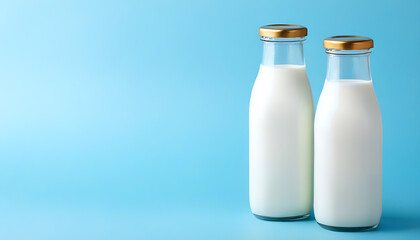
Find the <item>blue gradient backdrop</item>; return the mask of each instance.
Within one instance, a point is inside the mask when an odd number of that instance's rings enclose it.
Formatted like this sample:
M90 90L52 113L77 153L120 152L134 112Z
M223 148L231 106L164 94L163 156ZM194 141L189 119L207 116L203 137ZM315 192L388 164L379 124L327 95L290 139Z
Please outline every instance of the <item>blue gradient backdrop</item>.
M190 1L0 1L0 239L317 239L387 239L420 238L420 194L419 99L420 1L290 1ZM258 37L258 26L272 23L295 23L307 26L310 32L305 45L307 68L316 104L321 92L326 71L326 56L322 47L322 39L331 35L348 34L366 35L376 40L371 60L375 88L381 107L384 127L383 192L383 217L379 230L365 233L335 233L319 228L313 219L301 222L281 223L259 221L251 215L248 204L248 106L251 89L256 76L261 57L261 44Z

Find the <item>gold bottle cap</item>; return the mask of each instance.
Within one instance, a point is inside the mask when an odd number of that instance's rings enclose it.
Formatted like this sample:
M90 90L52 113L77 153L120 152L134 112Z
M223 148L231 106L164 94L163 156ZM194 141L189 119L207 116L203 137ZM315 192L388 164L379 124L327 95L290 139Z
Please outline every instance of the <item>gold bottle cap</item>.
M292 38L303 37L307 36L307 28L303 26L299 25L289 24L273 24L271 25L266 25L259 28L259 35L263 37L276 38Z
M346 35L342 35L344 36L335 36L324 39L323 44L324 48L328 49L345 50L361 50L373 48L373 40L370 38L362 36Z

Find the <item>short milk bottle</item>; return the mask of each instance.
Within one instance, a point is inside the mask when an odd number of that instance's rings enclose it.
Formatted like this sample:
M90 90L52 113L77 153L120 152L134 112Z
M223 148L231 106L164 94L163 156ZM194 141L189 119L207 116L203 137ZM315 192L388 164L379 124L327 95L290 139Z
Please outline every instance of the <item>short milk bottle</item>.
M373 86L370 72L369 59L373 42L370 38L359 36L336 36L324 40L328 61L327 75L317 108L314 129L314 211L316 220L321 226L330 230L341 231L358 231L376 228L380 220L382 208L382 123L380 110Z
M249 192L251 211L256 217L266 220L294 220L303 219L309 216L313 203L313 125L314 113L312 93L306 70L303 51L303 42L307 33L307 29L301 25L279 24L262 26L259 31L263 45L263 54L259 72L252 90L249 112Z

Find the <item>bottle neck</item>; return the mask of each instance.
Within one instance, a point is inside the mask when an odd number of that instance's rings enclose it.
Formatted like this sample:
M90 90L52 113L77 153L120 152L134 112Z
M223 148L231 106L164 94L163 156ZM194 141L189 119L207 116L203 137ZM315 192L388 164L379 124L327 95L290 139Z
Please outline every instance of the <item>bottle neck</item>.
M338 50L326 49L328 62L327 66L327 75L326 79L335 81L340 80L349 79L353 79L371 81L370 66L370 50Z
M270 38L262 37L261 39L263 42L263 48L262 65L268 66L277 65L305 65L303 50L303 42L306 38Z

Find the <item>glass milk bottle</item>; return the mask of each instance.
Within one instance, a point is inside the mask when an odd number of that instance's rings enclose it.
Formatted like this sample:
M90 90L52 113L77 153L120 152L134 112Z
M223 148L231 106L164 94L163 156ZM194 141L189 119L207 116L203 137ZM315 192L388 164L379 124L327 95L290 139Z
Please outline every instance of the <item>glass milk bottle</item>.
M373 48L373 40L367 37L355 36L336 36L324 40L328 61L327 77L318 103L315 120L314 196L314 210L316 221L324 228L337 231L356 231L372 229L376 227L380 221L382 205L382 124L379 106L372 83L369 64L370 49Z
M284 24L262 26L259 30L259 34L263 43L263 54L259 72L252 90L249 112L249 192L251 211L256 217L266 220L296 220L308 217L312 209L313 197L313 122L314 114L312 93L306 70L303 52L303 42L308 31L304 26Z

